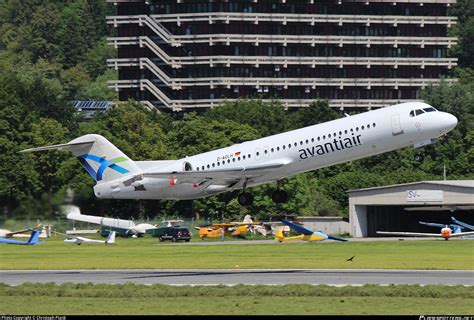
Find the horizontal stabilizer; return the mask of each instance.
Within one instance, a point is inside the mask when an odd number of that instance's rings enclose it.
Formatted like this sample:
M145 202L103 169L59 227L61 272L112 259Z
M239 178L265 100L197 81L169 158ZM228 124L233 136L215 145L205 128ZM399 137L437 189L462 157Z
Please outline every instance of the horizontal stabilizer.
M67 150L73 147L77 147L94 144L95 140L90 140L92 141L86 141L70 143L47 146L25 149L26 150L21 150L20 153L33 152L37 151L56 150L54 149L61 150Z

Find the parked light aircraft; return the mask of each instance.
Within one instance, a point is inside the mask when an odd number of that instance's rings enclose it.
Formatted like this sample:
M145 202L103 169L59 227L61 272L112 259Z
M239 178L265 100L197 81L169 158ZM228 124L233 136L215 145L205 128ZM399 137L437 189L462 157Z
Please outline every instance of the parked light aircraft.
M91 223L100 225L108 230L116 231L117 234L120 234L134 237L141 236L145 234L147 230L155 229L158 227L147 223L135 224L134 221L115 218L111 218L81 214L79 207L71 205L65 205L61 207L67 215L67 219L78 221Z
M225 236L238 237L244 237L249 232L253 231L252 228L260 225L260 223L252 222L227 222L223 223L214 224L207 226L195 227L195 229L199 230L199 237L201 238L221 237L223 232Z
M329 239L333 240L344 241L349 241L346 239L340 238L325 234L321 232L317 231L313 231L305 228L300 225L298 225L286 220L282 220L281 222L301 234L296 236L292 236L286 237L283 233L283 227L278 228L277 232L275 236L274 240L279 242L295 240L314 241L321 241Z
M39 231L33 229L30 238L26 241L16 240L4 238L0 238L0 243L9 244L29 245L33 245L40 244L39 239Z
M295 174L375 155L413 145L416 148L431 144L451 130L457 125L457 118L449 113L438 111L430 105L420 102L408 102L374 110L266 137L176 160L148 161L133 161L105 138L96 134L88 134L63 144L27 149L20 152L51 150L61 150L70 151L82 164L88 172L96 181L94 188L95 195L100 198L129 199L169 199L180 200L201 198L225 192L243 189L238 198L240 205L250 205L253 200L252 194L247 192L247 188L273 181L277 181L277 188L271 196L276 203L286 202L287 194L279 188L279 181Z
M32 228L28 228L20 230L11 231L11 230L4 229L0 229L0 237L4 238L19 237L31 237L31 234L25 234L25 232L29 232L35 229L37 229L41 227L41 224L38 224L38 225Z
M446 225L442 228L440 233L426 233L404 232L399 232L377 231L376 234L387 235L411 236L426 237L439 237L443 238L447 240L452 237L460 237L470 235L474 235L474 231L466 232L460 232L460 228L452 229Z
M114 244L115 242L116 233L117 232L113 231L109 233L109 235L105 241L101 240L90 239L88 238L77 236L79 237L69 237L64 240L65 243L70 243L80 245L83 243L92 243L96 244L97 243Z

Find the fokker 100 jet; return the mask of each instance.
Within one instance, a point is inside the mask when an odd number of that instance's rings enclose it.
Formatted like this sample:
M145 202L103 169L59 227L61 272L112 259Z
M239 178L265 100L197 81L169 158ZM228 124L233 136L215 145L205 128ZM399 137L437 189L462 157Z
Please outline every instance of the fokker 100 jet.
M229 191L242 190L237 199L241 205L250 205L254 198L247 188L270 182L277 182L277 187L271 198L277 203L286 202L287 194L278 188L280 180L293 175L406 147L412 145L416 148L433 143L457 125L457 118L449 113L439 111L426 103L418 102L408 102L374 110L286 132L175 160L149 161L133 161L105 138L96 134L83 135L67 143L24 150L21 152L49 150L53 149L70 151L82 164L88 172L96 181L94 188L95 195L100 198L129 199L169 199L180 200L201 198Z

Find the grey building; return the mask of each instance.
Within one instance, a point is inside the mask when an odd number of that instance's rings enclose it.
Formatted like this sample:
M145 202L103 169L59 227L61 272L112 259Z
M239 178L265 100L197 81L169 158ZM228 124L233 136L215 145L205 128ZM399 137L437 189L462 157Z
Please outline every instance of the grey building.
M469 224L474 224L474 180L448 180L446 181L425 181L363 189L353 190L348 191L349 195L349 208L350 236L355 237L377 237L376 231L439 232L436 228L420 224L419 221L447 224L453 223L451 217Z
M169 111L192 110L215 107L225 101L232 101L242 98L256 98L265 101L278 100L287 108L303 107L318 99L328 101L330 106L340 109L377 108L401 102L420 100L420 92L424 87L439 83L442 78L449 78L452 68L456 66L457 59L448 56L448 49L456 43L456 38L448 37L448 29L457 23L456 17L450 16L449 9L457 0L290 0L270 1L248 0L244 1L166 0L107 0L115 5L117 14L107 17L107 22L116 29L116 36L108 38L108 43L118 49L118 58L109 60L108 65L118 70L119 80L109 82L109 87L118 91L120 100L126 101L131 98L141 101L147 106Z

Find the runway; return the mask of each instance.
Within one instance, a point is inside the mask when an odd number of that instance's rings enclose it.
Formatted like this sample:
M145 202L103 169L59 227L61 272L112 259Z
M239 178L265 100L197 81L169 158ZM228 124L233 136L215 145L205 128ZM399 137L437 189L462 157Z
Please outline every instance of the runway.
M474 271L456 270L359 270L350 269L348 270L306 269L194 269L180 270L158 269L121 269L119 270L22 270L0 271L0 282L11 285L18 285L26 282L39 283L89 283L121 284L129 282L140 284L195 285L235 285L239 284L258 285L310 284L314 285L321 284L341 286L350 285L378 284L383 285L397 284L424 285L434 284L453 285L474 285Z

